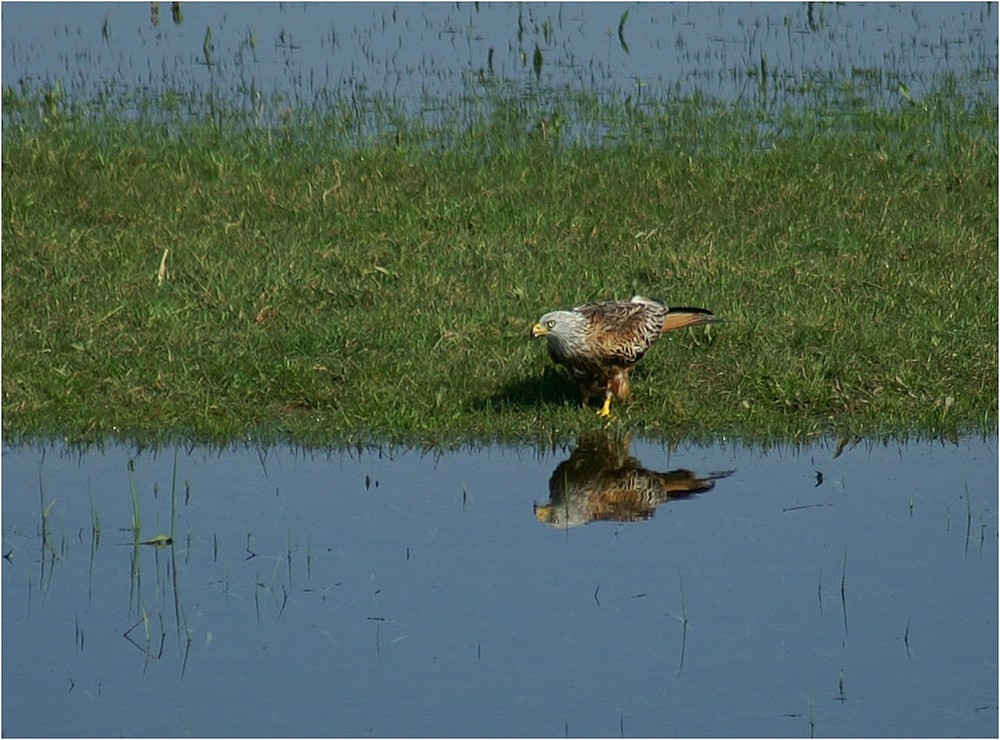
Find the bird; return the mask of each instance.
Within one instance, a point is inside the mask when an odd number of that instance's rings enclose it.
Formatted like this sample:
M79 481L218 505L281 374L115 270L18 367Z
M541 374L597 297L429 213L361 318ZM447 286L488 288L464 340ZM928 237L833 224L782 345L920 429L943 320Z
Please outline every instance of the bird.
M606 301L582 305L569 310L557 310L544 314L533 326L530 333L532 338L546 337L550 358L567 369L581 392L585 408L592 394L604 393L604 401L597 415L603 418L609 417L612 398L623 402L631 397L630 375L635 365L663 332L720 321L709 309L690 307L668 307L660 301L637 295L626 301Z
M629 442L590 436L580 440L570 456L556 467L549 480L549 499L547 504L534 504L534 515L539 522L555 528L569 528L597 521L632 522L651 518L660 504L707 492L713 489L716 481L728 477L734 471L723 471L700 475L686 469L659 472L647 469L629 453Z

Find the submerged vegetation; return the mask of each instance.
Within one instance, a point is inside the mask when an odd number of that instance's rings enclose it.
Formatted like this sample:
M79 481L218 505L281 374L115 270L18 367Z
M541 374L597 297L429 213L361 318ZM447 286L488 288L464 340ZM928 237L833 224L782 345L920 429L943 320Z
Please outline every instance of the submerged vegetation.
M944 86L921 100L903 99L894 108L852 103L849 92L821 104L762 113L695 99L615 103L569 92L535 100L500 94L479 108L414 117L372 104L365 122L353 106L305 112L278 123L220 114L190 116L63 106L55 93L5 93L3 148L3 430L7 439L39 436L287 440L313 445L385 439L443 445L465 440L563 439L605 424L580 404L574 386L527 333L546 310L639 293L712 309L726 324L665 336L637 367L633 402L616 406L610 425L649 436L799 440L818 435L895 437L992 433L997 423L997 112L995 101L971 103Z

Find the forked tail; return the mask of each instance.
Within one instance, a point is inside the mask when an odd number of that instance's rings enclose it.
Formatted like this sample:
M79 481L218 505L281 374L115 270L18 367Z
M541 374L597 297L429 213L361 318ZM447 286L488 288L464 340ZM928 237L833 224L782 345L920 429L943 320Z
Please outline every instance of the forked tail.
M662 324L661 333L679 329L722 321L707 309L694 307L671 307Z

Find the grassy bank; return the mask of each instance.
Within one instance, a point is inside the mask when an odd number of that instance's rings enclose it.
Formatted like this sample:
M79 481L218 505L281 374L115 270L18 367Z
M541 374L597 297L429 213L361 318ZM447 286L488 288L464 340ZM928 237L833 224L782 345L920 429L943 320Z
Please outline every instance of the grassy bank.
M183 436L219 442L250 437L322 444L377 439L447 444L460 440L566 438L601 424L592 411L581 411L575 389L526 332L547 309L640 292L677 304L709 307L728 323L666 337L648 354L635 374L635 399L610 422L649 436L796 440L822 434L896 436L991 432L997 423L997 145L995 109L930 99L889 111L791 112L763 124L753 115L689 102L643 111L613 111L617 129L601 146L575 142L569 115L536 116L515 103L449 128L400 122L388 134L346 144L349 119L332 115L282 128L235 130L217 123L130 124L49 116L43 123L5 126L3 148L3 431L8 439L51 434L87 440L112 435L157 439Z

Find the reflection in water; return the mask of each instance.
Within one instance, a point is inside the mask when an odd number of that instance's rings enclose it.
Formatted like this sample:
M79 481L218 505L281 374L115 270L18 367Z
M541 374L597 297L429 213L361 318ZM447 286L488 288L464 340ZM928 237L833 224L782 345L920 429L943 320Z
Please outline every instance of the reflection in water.
M581 438L571 456L557 466L549 480L549 501L547 505L535 505L534 509L537 520L554 527L569 528L596 521L613 521L626 522L649 519L654 515L657 506L668 501L687 497L714 489L715 481L729 476L733 471L717 472L700 477L690 470L678 469L662 473L645 469L638 460L630 455L628 438L621 440L601 434Z
M401 449L310 451L284 447L140 451L115 444L82 452L59 444L2 448L2 736L419 737L660 736L777 736L781 735L997 737L997 441L846 446L837 457L834 439L793 450L704 447L681 463L647 442L597 437L554 459L533 448L493 448L435 455ZM652 468L740 469L707 496L657 515L660 524L595 526L556 538L525 515L533 498L570 525L598 503L618 520L648 516L659 501L709 488L717 477L644 472L630 453ZM553 479L553 501L539 491L565 457ZM636 512L636 480L648 494ZM844 603L852 614L849 635L843 624ZM733 711L717 712L720 694ZM558 629L532 629L547 619Z

